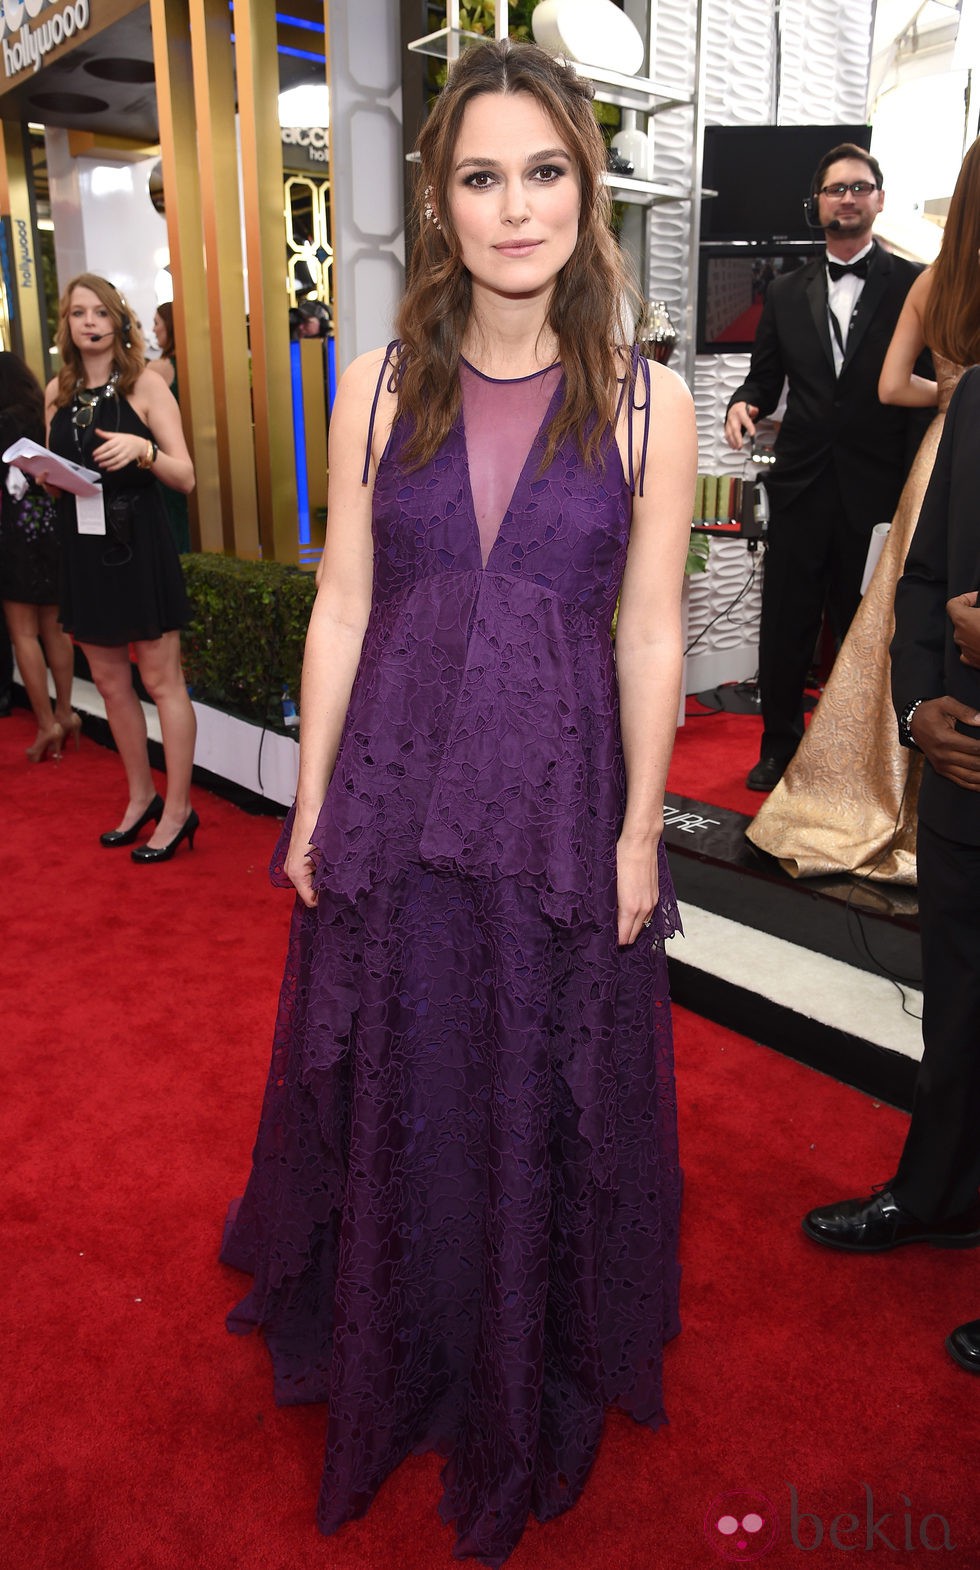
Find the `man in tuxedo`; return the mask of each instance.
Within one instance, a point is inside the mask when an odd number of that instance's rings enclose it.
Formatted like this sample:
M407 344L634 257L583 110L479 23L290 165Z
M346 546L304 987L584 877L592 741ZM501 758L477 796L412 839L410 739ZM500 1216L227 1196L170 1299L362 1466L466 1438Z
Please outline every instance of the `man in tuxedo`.
M896 630L892 645L892 691L902 743L925 754L918 808L917 866L923 974L923 1051L911 1121L896 1176L872 1196L814 1210L802 1222L808 1237L829 1247L871 1253L918 1241L955 1248L980 1245L980 736L980 508L980 366L965 374L951 401L933 473L896 597ZM980 1318L956 1329L945 1343L959 1365L980 1374Z
M745 435L754 436L756 420L774 410L788 379L788 405L775 446L775 464L766 479L771 511L767 541L760 622L759 679L764 729L759 762L747 777L748 788L767 792L776 784L803 735L803 693L825 606L837 639L842 640L858 604L871 531L876 523L891 519L927 419L918 411L881 405L876 393L883 360L908 290L921 268L887 253L870 235L884 200L882 171L874 157L851 143L829 150L814 173L808 220L826 233L826 253L772 282L760 320L747 379L733 394L726 414L725 435L730 447L740 451ZM919 370L930 376L928 355Z

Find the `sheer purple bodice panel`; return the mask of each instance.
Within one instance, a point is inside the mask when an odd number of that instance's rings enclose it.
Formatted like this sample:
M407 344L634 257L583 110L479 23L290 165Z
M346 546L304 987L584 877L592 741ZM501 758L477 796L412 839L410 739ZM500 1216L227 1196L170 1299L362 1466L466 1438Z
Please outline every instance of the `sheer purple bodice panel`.
M482 560L485 565L539 429L543 425L562 376L558 364L528 377L505 381L490 379L462 360L460 367L462 413L471 490L480 538Z
M384 1479L409 1451L436 1447L445 1456L443 1512L458 1528L457 1551L498 1566L516 1544L530 1511L544 1520L574 1503L592 1463L609 1402L653 1427L662 1421L662 1344L677 1331L679 1179L665 939L678 924L668 868L661 858L661 905L653 928L628 950L616 945L616 847L626 791L610 625L628 546L631 493L611 435L594 470L566 443L541 473L542 426L561 391L560 375L547 400L538 386L533 419L496 490L484 487L482 427L515 384L491 384L490 402L466 396L459 421L431 463L410 472L400 457L407 433L396 425L374 482L374 601L334 772L313 837L318 907L296 905L266 1097L247 1191L230 1222L222 1258L254 1274L254 1288L228 1319L232 1330L262 1327L272 1355L279 1401L328 1401L326 1458L317 1521L325 1533L363 1512ZM496 537L481 539L479 512L491 523L502 505ZM273 860L280 882L291 816Z

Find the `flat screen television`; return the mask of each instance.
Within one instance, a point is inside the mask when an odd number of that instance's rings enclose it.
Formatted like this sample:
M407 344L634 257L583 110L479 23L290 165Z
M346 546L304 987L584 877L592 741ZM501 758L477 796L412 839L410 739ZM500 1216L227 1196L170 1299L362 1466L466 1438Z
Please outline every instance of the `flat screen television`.
M773 279L804 265L811 257L822 253L823 243L812 240L798 245L766 246L741 244L702 246L700 250L696 346L699 353L722 353L751 351L768 288Z
M804 220L803 203L810 194L810 180L823 155L837 145L849 141L867 150L871 140L870 126L846 124L810 126L706 126L704 134L703 187L718 194L701 200L701 240L705 242L806 240L821 237Z

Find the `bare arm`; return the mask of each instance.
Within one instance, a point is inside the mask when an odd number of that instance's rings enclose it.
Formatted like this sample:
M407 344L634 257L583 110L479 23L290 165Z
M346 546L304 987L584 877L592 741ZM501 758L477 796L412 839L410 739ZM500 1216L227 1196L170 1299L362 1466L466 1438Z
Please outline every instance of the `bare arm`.
M50 429L53 417L57 407L58 379L54 378L47 385L45 389L45 443L50 444Z
M52 420L57 408L58 378L56 377L47 384L45 390L45 444L50 446L50 431ZM44 489L53 499L57 499L62 493L59 487L52 486L44 483Z
M884 360L878 386L878 395L881 403L911 407L935 407L938 396L937 383L914 373L915 362L925 346L924 321L925 307L931 285L931 273L927 270L915 280L907 295Z
M178 404L161 377L144 369L129 397L132 405L150 431L159 451L151 467L154 475L172 489L185 493L192 491L195 483L193 464L184 437ZM147 449L147 439L133 433L106 429L101 426L96 429L104 441L93 449L93 460L101 469L119 470L144 457Z
M360 482L372 399L385 352L380 350L359 358L347 369L339 385L330 422L329 453L328 524L318 580L319 585L306 641L302 678L300 762L295 821L285 870L306 905L316 905L309 854L311 838L333 770L370 611L373 574L371 510L375 464L367 487ZM382 452L394 412L394 396L383 390L375 428L374 454Z
M630 543L622 588L616 638L616 654L627 783L625 818L617 850L619 943L633 943L658 902L657 851L663 828L663 797L676 724L682 669L681 597L690 533L697 462L697 439L693 402L683 381L665 368L653 365L651 426L643 497L634 497Z

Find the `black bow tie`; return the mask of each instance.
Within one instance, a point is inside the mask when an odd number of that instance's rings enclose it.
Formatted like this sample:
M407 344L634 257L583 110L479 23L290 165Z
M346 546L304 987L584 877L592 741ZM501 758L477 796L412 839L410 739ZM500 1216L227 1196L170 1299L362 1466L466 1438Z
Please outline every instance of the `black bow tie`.
M827 259L827 266L831 281L836 282L845 276L863 278L867 278L872 254L870 252L859 260L851 264L843 264Z

